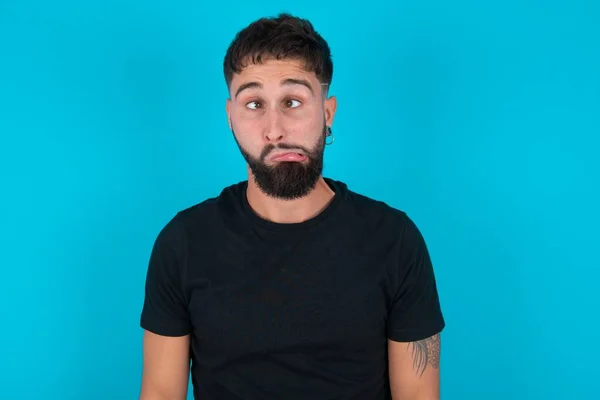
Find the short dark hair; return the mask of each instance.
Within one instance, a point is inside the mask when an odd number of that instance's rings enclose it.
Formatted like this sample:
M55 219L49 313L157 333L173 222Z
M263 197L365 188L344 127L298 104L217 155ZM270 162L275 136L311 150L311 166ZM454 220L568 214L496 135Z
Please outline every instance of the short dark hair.
M234 73L239 73L249 64L258 64L268 58L280 60L288 59L297 60L303 63L306 70L315 73L321 84L330 85L333 73L333 65L329 45L315 29L310 21L285 13L281 13L275 17L263 17L253 22L237 33L227 50L224 61L224 73L227 86L230 86Z

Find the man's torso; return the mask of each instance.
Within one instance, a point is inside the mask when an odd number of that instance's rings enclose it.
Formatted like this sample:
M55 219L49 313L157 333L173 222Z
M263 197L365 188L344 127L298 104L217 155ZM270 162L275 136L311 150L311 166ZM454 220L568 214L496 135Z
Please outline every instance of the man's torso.
M335 195L345 197L335 200L325 213L309 223L284 226L263 222L251 215L242 195L244 187L238 185L227 189L217 198L180 213L186 236L185 273L184 285L192 326L192 369L195 397L199 399L384 399L388 398L386 322L397 273L402 213L344 190Z

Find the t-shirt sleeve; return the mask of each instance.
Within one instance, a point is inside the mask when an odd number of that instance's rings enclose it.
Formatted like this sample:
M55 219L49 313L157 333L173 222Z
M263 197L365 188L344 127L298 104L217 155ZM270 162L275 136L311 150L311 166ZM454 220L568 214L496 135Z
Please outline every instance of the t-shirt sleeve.
M421 340L441 332L445 326L445 321L442 313L433 266L427 246L423 236L415 224L409 217L405 216L406 220L401 239L400 253L397 265L397 271L395 285L395 293L388 318L388 339L400 342L407 342Z
M191 333L191 325L184 286L185 256L185 238L183 228L173 219L159 232L152 249L146 275L145 288L145 294L141 316L141 328L163 336L183 336Z

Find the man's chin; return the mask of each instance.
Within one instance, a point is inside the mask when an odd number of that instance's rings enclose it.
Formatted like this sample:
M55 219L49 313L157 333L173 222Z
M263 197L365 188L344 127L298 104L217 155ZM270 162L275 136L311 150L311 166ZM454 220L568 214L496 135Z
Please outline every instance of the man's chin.
M265 168L264 164L251 169L255 181L259 188L266 194L271 197L288 200L297 199L308 195L314 188L320 176L320 171L310 171L307 167L307 165L303 165L299 162L288 162L282 165L278 165L273 168Z

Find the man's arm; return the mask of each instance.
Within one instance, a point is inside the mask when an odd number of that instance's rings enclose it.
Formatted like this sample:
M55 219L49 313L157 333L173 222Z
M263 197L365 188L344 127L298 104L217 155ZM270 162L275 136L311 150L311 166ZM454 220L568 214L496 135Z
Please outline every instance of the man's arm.
M144 330L143 345L143 368L140 400L186 400L189 382L190 362L190 339L193 329L189 313L185 279L187 238L181 219L174 218L160 232L153 247L147 271L144 300L140 323Z
M391 391L393 400L438 400L440 396L440 370L441 334L436 334L428 338L412 342L399 342L388 340L389 375Z
M140 400L185 400L187 396L190 366L189 343L189 335L177 337L166 337L145 331L143 342L143 363L142 384Z
M396 267L397 275L391 274L395 289L394 296L388 317L388 358L390 386L393 400L438 400L440 396L440 358L441 346L440 341L441 333L445 327L445 321L442 313L433 266L425 240L412 220L407 218L401 241L400 256Z

